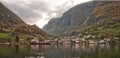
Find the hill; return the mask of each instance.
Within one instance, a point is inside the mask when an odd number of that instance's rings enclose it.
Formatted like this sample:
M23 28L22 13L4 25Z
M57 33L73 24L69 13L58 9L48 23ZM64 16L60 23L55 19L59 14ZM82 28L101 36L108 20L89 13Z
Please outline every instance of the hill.
M20 39L24 39L25 41L33 39L35 37L37 37L41 40L47 39L47 35L48 37L47 32L46 34L43 30L42 32L42 29L39 28L35 25L29 25L27 24L23 21L14 13L6 7L1 3L0 4L0 42L10 41L10 42L15 40L16 36L20 37L18 38Z
M120 36L120 13L119 15L120 9L120 2L116 1L111 1L107 2L103 1L101 2L95 7L91 13L90 17L87 21L87 23L83 26L87 25L85 26L90 28L86 29L87 30L91 33L106 34L108 34L110 36L119 36L120 38L119 34Z

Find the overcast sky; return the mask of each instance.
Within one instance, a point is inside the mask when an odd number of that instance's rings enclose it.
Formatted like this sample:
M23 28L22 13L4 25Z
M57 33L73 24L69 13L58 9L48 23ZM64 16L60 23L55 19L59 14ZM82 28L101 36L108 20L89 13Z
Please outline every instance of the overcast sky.
M2 3L15 13L24 21L29 24L35 24L41 28L46 24L47 24L47 23L51 18L55 17L59 17L66 11L72 7L78 4L83 3L88 1L92 1L90 0L0 0Z

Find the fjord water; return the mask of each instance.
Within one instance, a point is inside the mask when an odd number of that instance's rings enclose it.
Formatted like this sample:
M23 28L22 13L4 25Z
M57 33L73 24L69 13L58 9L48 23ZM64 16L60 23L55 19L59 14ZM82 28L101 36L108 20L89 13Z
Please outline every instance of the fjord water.
M76 44L74 45L66 44L64 45L0 45L0 58L120 58L120 45L109 45L101 44L97 45L93 44L86 45L82 44Z

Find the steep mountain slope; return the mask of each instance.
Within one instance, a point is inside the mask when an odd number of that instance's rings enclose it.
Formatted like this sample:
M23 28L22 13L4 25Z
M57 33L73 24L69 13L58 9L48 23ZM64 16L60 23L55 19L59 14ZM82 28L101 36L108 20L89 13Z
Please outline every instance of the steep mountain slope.
M92 14L88 17L90 17L87 21L87 25L92 25L93 23L102 21L102 22L100 23L105 23L103 22L108 23L113 22L113 20L118 20L120 17L120 13L119 15L120 9L120 2L114 1L110 2L112 1L105 2L104 0L104 2L100 2L93 10L91 13ZM103 21L104 20L108 20L107 21Z
M91 13L90 17L87 21L87 23L83 26L88 28L85 29L88 30L88 31L96 33L109 34L112 36L116 36L117 34L117 37L120 33L120 2L116 1L111 1L107 2L103 1L101 2L95 7Z
M99 30L95 32L103 33L107 33L112 32L114 34L117 32L115 31L119 31L116 33L120 34L119 28L120 26L119 27L120 23L119 25L120 21L120 2L118 1L91 1L93 2L89 2L78 5L72 8L66 12L65 12L61 18L57 19L58 18L50 20L50 22L43 28L46 32L55 36L64 35L72 35L74 33L82 33L87 31L94 32L95 30ZM46 28L49 27L51 28ZM110 29L109 31L107 30ZM52 25L51 23L52 21Z
M0 22L2 22L6 24L8 28L9 27L13 27L14 25L21 24L25 24L25 22L24 22L15 14L7 8L1 3L0 4Z
M69 34L73 32L77 29L79 28L77 27L81 27L81 26L86 19L89 15L94 7L96 6L97 2L98 1L91 1L93 2L89 2L78 5L70 9L66 12L64 13L62 17L58 18L54 18L49 21L47 25L44 26L43 30L50 34L57 36L62 35L66 33Z
M29 25L24 22L15 14L1 3L0 4L0 41L2 41L4 39L10 40L14 40L15 37L18 36L21 38L19 39L26 39L30 38L31 39L33 37L39 37L41 39L46 39L48 35L43 31L35 25Z

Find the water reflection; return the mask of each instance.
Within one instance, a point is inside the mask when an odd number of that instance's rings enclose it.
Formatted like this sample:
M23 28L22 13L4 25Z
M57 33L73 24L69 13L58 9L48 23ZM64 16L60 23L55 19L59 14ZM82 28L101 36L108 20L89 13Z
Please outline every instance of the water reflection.
M112 45L98 44L100 45L92 44L87 45L83 44L76 44L72 45L68 44L64 44L66 45L0 45L0 58L120 58L120 45Z

